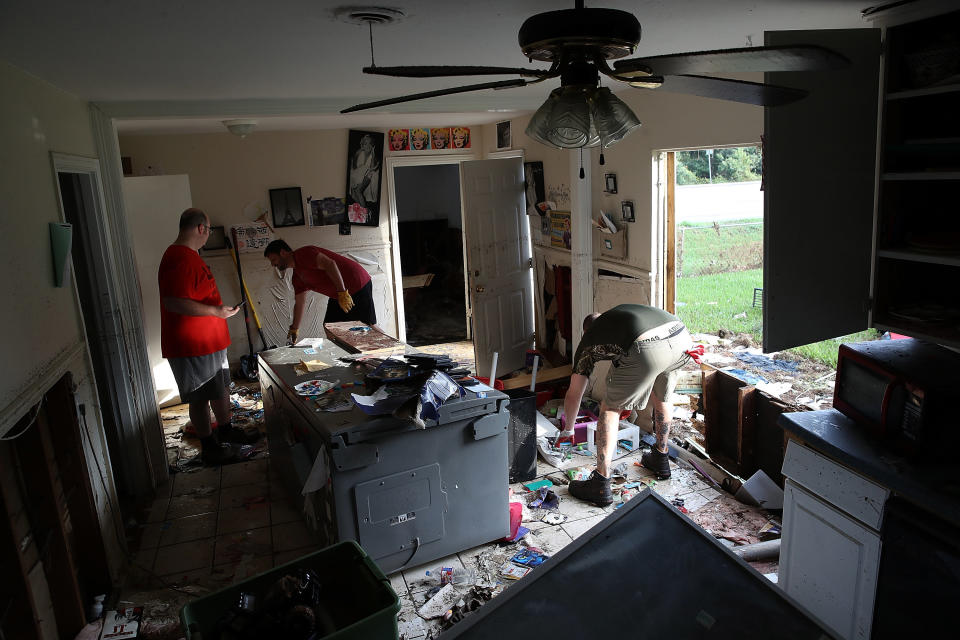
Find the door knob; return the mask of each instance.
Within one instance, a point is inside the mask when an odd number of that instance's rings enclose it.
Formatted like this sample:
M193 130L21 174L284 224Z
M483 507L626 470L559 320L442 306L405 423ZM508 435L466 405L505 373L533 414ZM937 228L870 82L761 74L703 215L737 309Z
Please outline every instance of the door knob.
M476 286L475 291L479 293L483 293L485 290L486 289L482 286Z

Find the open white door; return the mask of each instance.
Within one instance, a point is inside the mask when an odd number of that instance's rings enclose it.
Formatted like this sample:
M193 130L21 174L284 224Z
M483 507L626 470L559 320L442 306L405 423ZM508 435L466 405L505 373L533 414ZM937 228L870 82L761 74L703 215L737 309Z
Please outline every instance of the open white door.
M524 189L523 163L521 158L500 159L462 162L460 171L469 286L473 322L475 355L477 372L484 376L489 374L493 351L498 353L497 376L524 367L526 349L533 343L534 327L532 264Z

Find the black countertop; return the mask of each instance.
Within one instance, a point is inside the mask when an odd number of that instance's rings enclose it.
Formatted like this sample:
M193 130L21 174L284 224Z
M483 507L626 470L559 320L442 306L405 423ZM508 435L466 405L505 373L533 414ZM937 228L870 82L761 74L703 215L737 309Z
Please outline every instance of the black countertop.
M778 424L788 432L796 436L814 449L885 487L893 493L923 509L960 527L960 466L953 457L949 462L939 459L909 459L897 455L882 442L870 436L857 424L835 409L817 411L785 413L778 418Z
M338 358L351 355L331 341L325 339L323 344L312 350L307 347L282 347L259 353L261 376L270 374L293 405L298 406L307 422L327 439L340 437L350 441L357 441L391 432L419 430L412 420L401 421L389 414L377 416L368 415L356 406L344 412L326 412L317 407L313 396L299 396L295 390L296 384L316 379L338 382L337 393L367 395L374 390L364 382L368 369L363 365L344 363ZM465 397L449 399L444 404L440 421L428 421L428 427L442 424L451 419L447 414L462 414L475 410L478 415L495 409L499 401L508 399L502 392L490 390L485 396L468 390ZM300 376L294 368L302 360L319 360L329 367ZM404 345L404 353L418 353L415 348Z

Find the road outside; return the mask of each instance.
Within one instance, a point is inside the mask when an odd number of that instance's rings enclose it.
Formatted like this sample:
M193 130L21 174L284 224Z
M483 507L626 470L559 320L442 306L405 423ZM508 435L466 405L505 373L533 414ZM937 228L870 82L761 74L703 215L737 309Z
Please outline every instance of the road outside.
M749 181L712 184L677 186L675 190L675 218L677 223L686 222L697 223L763 217L763 194L760 190L760 181Z

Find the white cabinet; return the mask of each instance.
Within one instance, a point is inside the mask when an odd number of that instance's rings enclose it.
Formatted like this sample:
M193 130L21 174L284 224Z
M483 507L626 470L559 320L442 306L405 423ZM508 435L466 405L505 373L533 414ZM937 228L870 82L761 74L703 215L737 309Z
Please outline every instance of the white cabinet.
M785 485L783 528L778 585L794 598L841 638L869 638L871 626L880 554L880 537L877 533L787 479Z

